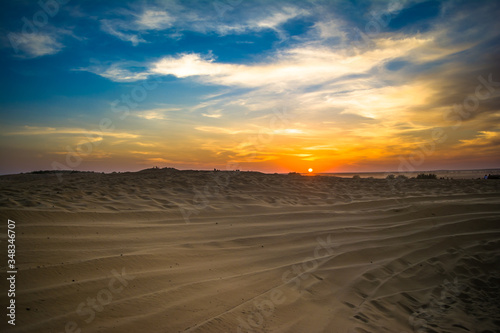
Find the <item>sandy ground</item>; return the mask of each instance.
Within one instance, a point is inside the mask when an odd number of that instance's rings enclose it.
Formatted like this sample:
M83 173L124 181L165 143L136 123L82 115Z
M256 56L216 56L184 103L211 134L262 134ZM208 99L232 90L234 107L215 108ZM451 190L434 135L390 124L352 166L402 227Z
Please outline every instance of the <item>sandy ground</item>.
M346 179L247 173L150 170L137 173L100 174L86 173L65 174L61 183L53 174L0 176L0 215L2 223L1 295L3 312L7 313L7 218L16 221L16 326L8 325L5 313L0 326L2 332L366 332L500 332L500 180L408 180Z

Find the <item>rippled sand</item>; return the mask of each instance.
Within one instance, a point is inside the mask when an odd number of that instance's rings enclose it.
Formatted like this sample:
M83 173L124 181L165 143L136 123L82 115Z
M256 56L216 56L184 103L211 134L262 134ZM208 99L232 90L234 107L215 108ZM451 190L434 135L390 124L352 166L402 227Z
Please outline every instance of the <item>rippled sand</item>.
M85 173L65 174L61 183L54 174L0 176L0 215L5 224L8 218L16 221L17 273L17 324L14 329L1 320L2 331L19 332L142 332L500 332L500 180L407 180L347 179L263 174L246 172L205 172L166 170L149 170L136 173L101 174ZM7 288L6 280L2 279L2 294ZM5 271L6 258L0 266Z

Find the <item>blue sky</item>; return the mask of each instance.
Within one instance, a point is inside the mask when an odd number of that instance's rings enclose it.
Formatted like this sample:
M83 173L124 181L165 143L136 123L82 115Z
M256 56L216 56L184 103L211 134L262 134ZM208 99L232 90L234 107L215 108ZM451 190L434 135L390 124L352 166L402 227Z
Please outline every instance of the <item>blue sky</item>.
M500 31L498 1L262 1L240 0L202 1L107 1L43 0L7 2L1 14L1 79L0 111L2 116L0 142L2 158L0 173L13 173L44 169L66 169L108 171L137 170L155 165L202 169L234 167L271 172L304 171L311 167L319 172L416 170L500 167L499 149Z

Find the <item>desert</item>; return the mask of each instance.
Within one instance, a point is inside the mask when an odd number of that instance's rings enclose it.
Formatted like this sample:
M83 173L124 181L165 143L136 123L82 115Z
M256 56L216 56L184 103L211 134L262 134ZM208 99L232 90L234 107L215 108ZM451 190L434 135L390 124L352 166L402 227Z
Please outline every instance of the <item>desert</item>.
M59 179L53 173L0 176L1 219L15 221L16 243L16 325L1 330L10 332L415 332L498 332L500 327L498 302L500 281L500 181L478 179L364 179L225 171L182 171L166 168L124 173L66 173ZM2 290L9 289L3 278Z

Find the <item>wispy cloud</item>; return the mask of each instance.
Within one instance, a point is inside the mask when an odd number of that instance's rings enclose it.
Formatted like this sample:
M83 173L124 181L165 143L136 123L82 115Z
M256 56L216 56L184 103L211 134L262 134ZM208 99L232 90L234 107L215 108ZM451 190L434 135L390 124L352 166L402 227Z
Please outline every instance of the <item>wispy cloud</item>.
M109 131L104 133L102 132L91 130L89 131L82 128L62 128L50 127L28 126L24 126L18 130L1 133L5 136L22 136L45 135L78 135L83 137L87 134L91 136L97 136L102 137L106 136L118 138L133 139L141 137L137 134L128 133L124 132L113 132Z
M9 33L8 37L15 49L23 55L29 58L33 58L42 56L55 54L62 50L64 46L59 40L59 34L55 33L44 33L40 32L38 33Z
M169 56L162 59L152 65L151 72L164 75L173 75L180 78L192 76L213 76L228 75L231 71L236 70L238 66L229 64L219 64L215 62L213 58L204 58L197 54L182 54L176 57L171 57Z
M204 126L198 126L194 128L199 131L208 132L218 134L229 134L231 135L245 133L252 133L252 131L240 129L238 130L224 127Z
M146 79L152 74L141 65L136 62L127 62L121 61L123 62L111 63L113 64L105 63L100 63L98 62L87 67L78 68L75 70L82 71L87 71L99 75L108 79L112 81L119 82L133 82Z
M135 115L140 118L143 118L149 120L163 120L167 119L167 113L181 110L181 108L156 108L154 109L144 110L136 112Z
M126 22L119 20L114 20L103 19L101 22L101 29L105 32L118 38L123 41L131 42L135 46L142 42L145 42L145 40L137 34L131 33L128 26Z
M126 18L108 19L103 19L100 21L102 30L107 33L116 37L123 41L131 42L135 47L140 43L144 43L147 41L143 37L148 31L163 30L170 28L175 20L171 15L164 11L145 8L141 13L137 14L133 11L127 12Z
M147 42L147 33L151 31L161 31L173 28L170 37L179 38L184 31L191 31L203 33L215 33L223 36L233 34L241 34L268 29L276 32L284 39L284 32L280 27L289 20L310 14L307 10L289 5L281 8L273 8L269 11L259 12L252 12L242 19L229 21L217 21L205 12L200 11L195 8L188 9L182 5L169 3L153 7L145 6L139 10L139 14L135 13L137 9L124 11L121 18L101 20L101 27L103 31L135 46Z
M483 131L479 131L475 137L471 139L460 140L461 144L460 145L461 147L480 148L491 147L500 148L500 132Z
M171 27L174 21L173 17L165 11L161 11L148 9L138 15L135 22L140 30L163 30Z
M127 81L143 79L150 75L171 75L181 78L194 77L205 83L229 86L252 87L261 87L273 85L280 88L287 84L291 87L296 87L314 85L332 80L348 74L365 73L378 64L382 64L388 60L408 55L416 49L432 42L428 39L413 37L414 38L384 39L377 41L377 47L360 55L348 55L338 50L320 46L311 46L297 47L286 50L279 51L271 62L264 62L248 65L225 63L218 63L213 56L204 56L194 53L186 53L175 56L168 56L149 64L147 70L133 73L121 64L114 64L106 69L101 69L101 75L116 81Z
M276 31L281 38L284 39L284 31L280 28L282 25L290 20L303 16L310 14L307 10L295 7L289 6L285 6L273 12L266 16L254 18L249 20L245 25L239 26L232 31L247 31L255 30L270 29ZM229 28L228 31L231 31Z
M344 42L347 40L347 35L345 31L344 32L345 27L345 23L339 20L330 19L316 22L313 27L315 32L317 33L319 38L322 39L339 38Z
M221 111L223 110L209 110L208 112L204 113L202 113L202 116L210 118L221 118L222 116Z

